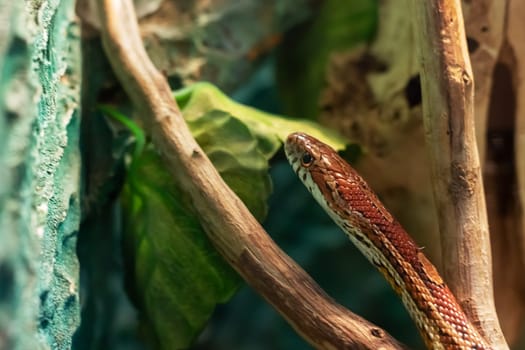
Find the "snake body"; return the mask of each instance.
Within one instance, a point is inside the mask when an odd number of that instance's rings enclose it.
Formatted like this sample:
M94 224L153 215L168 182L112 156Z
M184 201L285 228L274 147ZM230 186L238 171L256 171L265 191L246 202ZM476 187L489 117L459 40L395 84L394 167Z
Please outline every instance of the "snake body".
M364 255L378 268L401 298L404 304L417 326L428 348L433 349L491 349L467 318L455 298L434 267L415 242L387 210L360 175L329 146L310 136L302 133L295 133L288 136L285 146L286 155L295 172L319 203Z

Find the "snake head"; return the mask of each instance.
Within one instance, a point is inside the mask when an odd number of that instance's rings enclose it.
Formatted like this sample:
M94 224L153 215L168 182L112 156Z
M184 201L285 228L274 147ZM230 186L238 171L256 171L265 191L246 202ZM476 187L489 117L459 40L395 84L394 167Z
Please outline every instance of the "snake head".
M289 134L285 144L285 152L288 159L294 170L304 182L305 181L304 174L320 172L326 175L334 174L335 175L340 174L347 175L351 178L356 174L350 167L337 153L334 149L311 136L300 132Z
M338 170L345 163L332 148L313 137L303 133L298 132L288 135L285 145L285 153L294 171L319 203L323 206L338 204L342 201L336 187L337 187L338 173L331 170L335 169ZM325 201L326 198L331 198L330 202Z
M299 174L301 168L307 168L311 166L320 159L321 155L319 148L319 141L312 137L303 133L298 132L288 135L285 145L285 152L287 157L295 172Z
M315 198L326 210L335 212L334 217L347 215L352 212L359 212L361 216L381 217L393 222L392 217L380 202L373 192L361 177L344 159L340 157L334 149L313 137L303 133L294 133L289 135L285 144L285 153L295 172Z

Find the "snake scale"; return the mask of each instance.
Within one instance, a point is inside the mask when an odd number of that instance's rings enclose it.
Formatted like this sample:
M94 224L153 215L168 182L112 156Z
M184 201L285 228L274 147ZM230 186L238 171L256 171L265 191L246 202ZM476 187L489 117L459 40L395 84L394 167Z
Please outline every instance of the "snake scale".
M415 242L387 210L360 175L329 146L304 133L295 133L288 136L285 146L286 155L294 170L314 197L334 221L338 224L370 262L378 268L398 294L417 326L426 344L429 349L491 349L467 318L455 298L434 267Z

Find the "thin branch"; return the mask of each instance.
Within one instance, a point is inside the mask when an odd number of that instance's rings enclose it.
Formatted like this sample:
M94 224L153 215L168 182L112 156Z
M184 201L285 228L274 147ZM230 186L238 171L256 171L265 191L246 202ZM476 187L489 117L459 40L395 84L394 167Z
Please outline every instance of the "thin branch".
M383 330L348 311L328 297L312 279L284 253L275 244L240 200L223 181L218 173L191 135L173 98L167 81L155 68L144 50L131 0L98 0L103 25L102 30L104 48L118 78L139 111L156 147L160 151L168 169L177 182L188 192L201 219L206 232L217 249L248 283L276 308L303 337L314 346L321 349L401 349L401 345Z
M499 325L494 303L492 277L491 252L482 177L475 135L473 80L465 36L460 0L437 0L427 1L413 0L414 16L417 22L416 33L420 51L423 98L423 114L426 137L431 161L434 192L441 234L442 252L445 278L466 313L494 349L508 349Z

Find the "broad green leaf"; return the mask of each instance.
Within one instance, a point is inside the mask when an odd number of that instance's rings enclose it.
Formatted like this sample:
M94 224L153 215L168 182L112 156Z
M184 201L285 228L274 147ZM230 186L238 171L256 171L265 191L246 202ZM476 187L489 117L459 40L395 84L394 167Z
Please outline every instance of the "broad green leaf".
M163 167L161 160L154 151L149 149L135 163L135 172L130 174L123 193L123 201L124 205L127 252L131 253L137 303L144 314L144 326L155 346L165 349L177 349L186 348L206 323L217 302L226 302L234 292L238 283L238 277L217 254L203 232L198 220L180 191Z
M173 181L153 147L149 144L139 156L134 158L129 170L122 196L124 217L125 251L129 261L132 294L143 315L143 330L155 347L164 349L178 349L187 348L206 324L217 303L224 303L235 293L240 281L237 275L215 250L202 228L189 200ZM203 149L226 182L243 201L258 220L263 221L267 212L267 200L272 188L268 170L268 162L281 146L284 138L292 131L305 131L327 142L339 149L344 148L344 141L334 133L308 121L290 120L259 111L232 101L211 84L199 83L175 94L194 137Z
M261 221L265 218L267 211L267 199L271 192L271 182L268 172L268 161L279 148L279 143L275 142L271 135L256 138L246 124L226 112L215 110L211 110L197 119L187 121L194 137L203 149L226 182L243 201L257 219Z
M263 153L272 155L275 150L275 143L267 144L269 138L277 138L283 142L290 133L297 131L305 132L331 145L334 149L339 150L344 149L347 142L335 132L331 130L321 126L317 123L302 119L292 119L267 113L236 102L230 99L212 84L201 82L176 92L175 95L177 101L183 110L184 116L190 122L204 113L211 110L220 110L228 112L246 124L263 144L260 146L264 146ZM281 143L277 143L278 148Z

